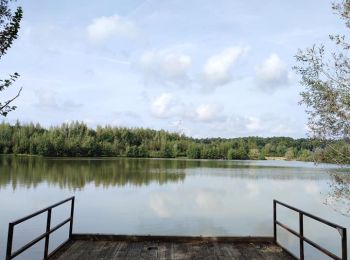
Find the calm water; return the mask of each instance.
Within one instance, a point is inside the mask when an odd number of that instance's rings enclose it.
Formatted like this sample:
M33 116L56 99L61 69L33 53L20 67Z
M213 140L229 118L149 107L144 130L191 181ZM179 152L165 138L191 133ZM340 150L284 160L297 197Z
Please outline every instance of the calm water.
M249 235L272 236L272 200L275 198L344 226L350 229L350 218L346 216L347 207L334 200L336 182L330 173L339 172L334 166L324 165L315 166L311 163L274 161L210 161L188 160L132 159L50 159L0 156L0 259L4 259L8 222L61 200L72 195L76 196L74 232L79 233L149 234L166 235L204 235L245 236ZM305 218L305 234L336 253L340 252L340 237L337 231L322 226ZM28 223L22 224L15 229L15 250L44 231L46 214ZM298 250L298 240L284 231L278 230L279 240L286 245L297 254ZM298 216L290 211L279 209L279 219L297 229L298 225ZM69 216L69 209L65 205L53 211L53 226ZM41 259L43 243L39 244L30 251L17 259ZM65 239L68 229L56 232L52 239L52 247ZM306 245L306 256L310 259L324 259L322 255Z

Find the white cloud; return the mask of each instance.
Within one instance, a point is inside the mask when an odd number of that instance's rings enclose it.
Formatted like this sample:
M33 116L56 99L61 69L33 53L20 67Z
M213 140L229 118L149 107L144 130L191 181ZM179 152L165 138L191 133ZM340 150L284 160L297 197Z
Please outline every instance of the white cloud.
M288 86L291 80L291 72L288 71L287 66L280 58L277 54L271 54L266 60L255 68L256 78L257 83L259 88L264 91L269 93L273 92L279 88Z
M53 108L58 106L55 95L53 92L45 90L46 89L41 89L36 91L36 95L38 99L37 106L47 107L51 107Z
M303 131L303 125L297 125L293 119L286 117L281 117L277 115L273 114L264 114L259 116L250 116L246 117L245 123L245 127L250 134L257 135L261 135L265 136L269 135L284 136L296 135L299 131Z
M226 120L213 123L210 127L212 131L217 133L218 136L227 137L252 136L272 136L299 136L303 134L305 130L303 124L299 124L293 119L272 114L264 114L259 116L255 115L244 115L246 116L235 115L227 116Z
M221 113L222 109L222 108L216 105L208 104L198 106L195 110L195 119L201 121L205 121L205 122L214 120L222 117Z
M133 22L130 21L117 15L113 15L108 17L104 16L93 19L92 23L87 26L87 31L89 39L95 42L102 42L114 36L118 36L118 35L130 37L134 36L136 33L136 28Z
M188 102L183 102L183 100L173 94L174 93L165 92L156 97L150 102L150 106L151 114L156 117L161 118L172 118L173 120L171 124L174 128L183 132L188 132L189 129L183 127L184 120L190 122L199 122L206 123L217 122L225 120L225 115L223 115L222 110L223 110L222 106L215 104L205 104L195 105Z
M250 49L246 46L235 46L226 49L219 53L214 55L209 58L204 66L203 71L203 84L207 86L217 87L226 84L232 80L232 68L236 61L244 54Z
M162 118L166 118L174 115L178 113L180 108L180 104L173 94L169 93L162 93L161 95L154 99L152 103L151 104L151 110L152 114L156 117Z
M264 129L263 124L260 118L252 116L251 116L247 118L247 122L248 121L245 126L248 131L253 132L259 131Z
M139 65L144 73L147 80L151 79L154 83L154 81L162 83L172 83L178 85L183 85L188 83L189 79L188 73L190 68L192 64L192 60L190 56L181 52L181 51L169 49L165 49L163 50L155 50L144 52L141 57L139 61Z
M171 78L175 78L179 76L181 76L190 68L191 64L191 59L189 56L181 54L180 55L171 53L171 54L166 55L161 61L161 65L164 69L164 71L167 77Z
M73 101L69 99L57 99L58 95L54 92L46 89L41 88L41 89L36 90L35 95L36 93L37 101L34 105L37 107L51 109L69 111L67 110L72 110L81 107L82 105Z

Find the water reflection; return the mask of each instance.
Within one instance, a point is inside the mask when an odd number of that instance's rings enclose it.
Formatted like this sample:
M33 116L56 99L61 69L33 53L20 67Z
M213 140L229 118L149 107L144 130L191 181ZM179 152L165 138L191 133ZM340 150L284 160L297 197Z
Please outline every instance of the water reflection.
M72 195L76 196L76 206L74 232L81 233L147 234L166 235L272 235L272 200L277 199L342 225L349 227L349 219L322 203L329 197L350 199L346 190L347 183L334 175L330 177L329 172L335 172L340 170L329 165L323 165L316 167L311 163L293 162L243 161L175 160L110 158L94 159L90 158L78 159L68 159L4 156L0 156L0 259L4 257L4 253L8 222L44 207ZM312 227L310 234L316 234L315 240L330 246L331 249L337 250L339 239L338 235L330 238L328 232L321 232L319 228L308 224L307 228ZM33 225L18 235L19 242L27 242L33 239L33 230L39 229L40 223ZM298 228L298 216L280 211L278 216L288 225ZM288 234L279 231L279 237L296 250L298 245ZM56 212L54 216L67 217ZM38 259L38 257L31 257L23 259Z
M170 160L111 158L95 159L91 158L75 159L42 158L38 157L4 156L0 156L0 188L10 184L14 190L19 186L29 188L35 187L41 183L46 183L64 188L75 189L82 189L88 184L92 183L96 186L101 186L106 188L116 186L133 185L137 186L146 185L153 183L161 184L183 182L187 175L195 175L257 179L263 178L280 180L303 179L312 179L317 180L329 178L324 173L324 169L312 167L312 164L302 164L303 167L296 167L289 163L280 164L279 162L272 164L268 162L226 161L192 160Z
M33 188L42 183L58 186L62 189L80 190L89 184L104 188L129 185L138 186L145 186L155 183L161 185L169 183L183 183L187 176L196 176L222 178L253 179L270 179L286 181L304 179L309 180L303 184L305 193L310 195L320 193L320 189L316 181L327 180L329 184L329 189L324 199L324 203L345 216L350 216L350 175L344 173L342 169L329 165L322 165L322 167L315 167L312 163L267 161L227 161L193 160L142 159L114 158L83 158L79 159L59 158L26 157L16 156L0 156L0 187L12 186L13 191L17 188ZM170 215L168 208L171 204L171 200L155 194L151 201L150 206L158 212L160 217ZM215 198L215 203L211 203L212 198L207 191L197 195L197 202L203 207L208 207L208 203L215 205L220 205L219 201ZM254 180L246 184L245 196L252 197L260 194L260 187Z
M334 210L345 216L346 216L350 217L350 174L348 173L332 173L330 174L331 180L329 183L329 191L325 200L325 204L329 206Z
M37 158L33 157L30 158L26 157L2 156L0 159L0 188L10 184L15 190L18 185L23 187L32 188L43 182L56 185L62 188L80 189L92 182L96 186L108 187L113 186L124 186L128 184L137 186L148 185L153 182L160 184L164 184L170 182L180 182L184 180L185 174L171 160L160 164L153 160L124 159L106 160L87 159L79 160L69 160Z

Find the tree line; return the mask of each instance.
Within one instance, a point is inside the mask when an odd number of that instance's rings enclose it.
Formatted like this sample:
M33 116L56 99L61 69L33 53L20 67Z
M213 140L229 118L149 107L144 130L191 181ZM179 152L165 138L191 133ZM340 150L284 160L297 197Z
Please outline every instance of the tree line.
M316 159L320 161L326 161L333 156L332 151L327 149L320 140L306 138L294 139L290 137L273 137L265 138L261 137L223 138L192 138L178 133L141 128L128 128L122 127L100 126L95 129L89 128L85 123L77 122L65 123L59 126L45 128L38 124L22 124L18 122L13 125L2 122L0 126L0 154L21 154L38 155L52 157L114 157L112 156L147 158L167 158L186 157L192 159L215 159L262 160L271 157L283 157L288 160L312 161ZM335 145L342 146L339 140Z

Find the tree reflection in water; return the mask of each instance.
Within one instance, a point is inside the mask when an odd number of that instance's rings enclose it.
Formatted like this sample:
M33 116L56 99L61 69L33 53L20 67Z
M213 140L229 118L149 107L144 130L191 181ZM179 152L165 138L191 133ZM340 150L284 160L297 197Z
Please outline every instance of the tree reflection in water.
M345 216L350 217L350 173L348 172L338 173L332 172L334 173L330 173L331 182L329 184L330 188L329 191L325 200L325 204L331 207L332 209Z
M108 187L113 186L124 186L130 184L136 186L148 185L153 182L161 185L170 182L180 182L184 180L185 176L181 166L175 160L159 163L155 160L127 159L61 159L33 157L5 156L0 156L0 188L11 184L14 190L18 185L29 188L35 187L41 183L45 182L49 184L57 185L62 188L81 189L86 185L92 183L96 186Z

